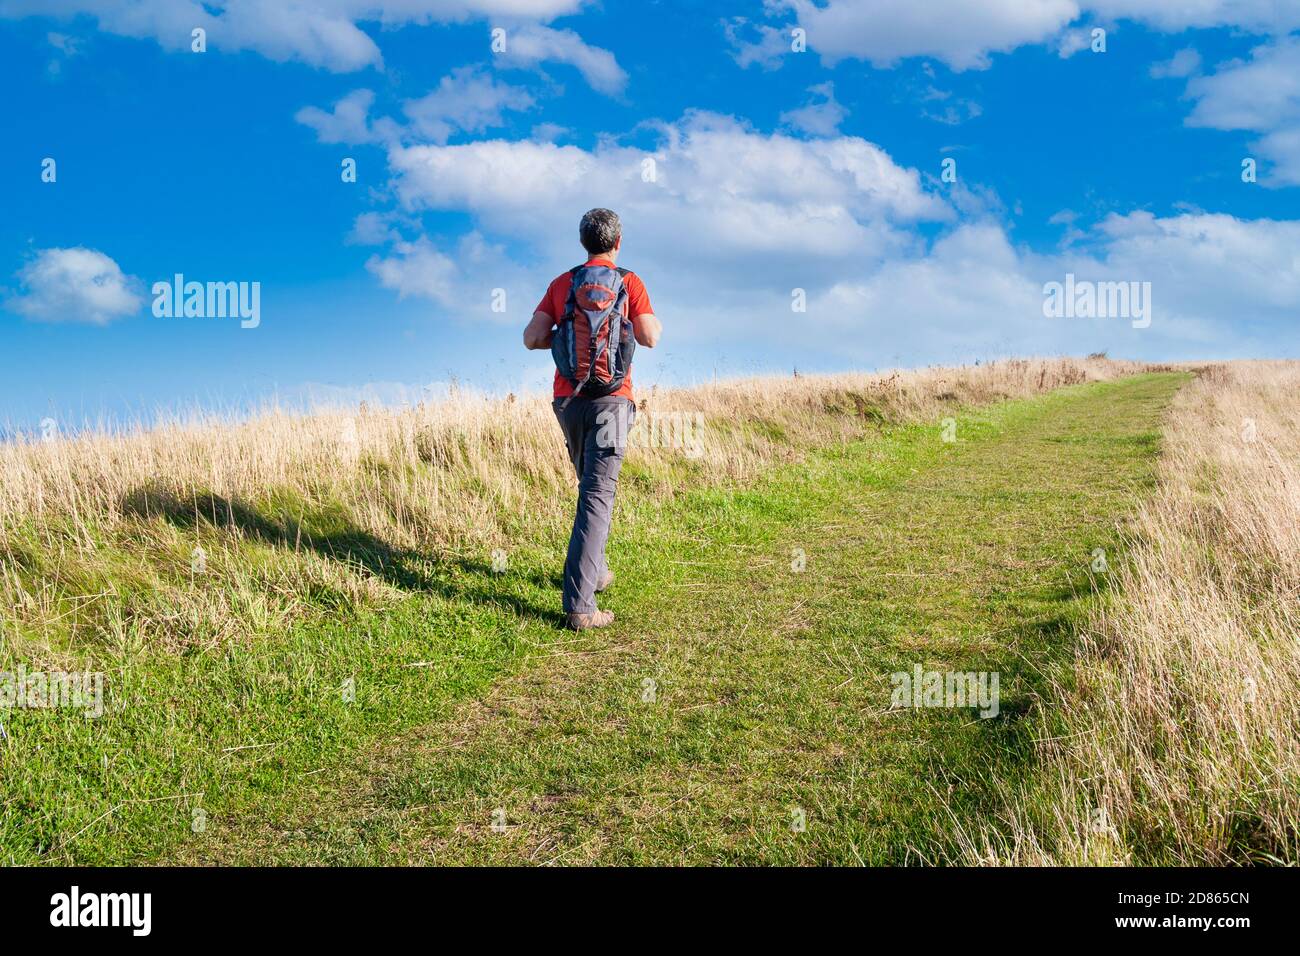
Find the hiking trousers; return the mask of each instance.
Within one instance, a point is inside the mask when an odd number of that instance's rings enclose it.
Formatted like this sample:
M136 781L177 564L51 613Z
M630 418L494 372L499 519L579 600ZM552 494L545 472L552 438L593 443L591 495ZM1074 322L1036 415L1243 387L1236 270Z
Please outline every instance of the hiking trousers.
M628 430L635 418L635 404L626 397L607 396L596 398L576 397L562 409L565 399L555 399L553 407L578 479L578 500L564 568L562 591L564 613L590 613L596 610L595 589L607 569L605 549L609 533L618 479L624 455Z

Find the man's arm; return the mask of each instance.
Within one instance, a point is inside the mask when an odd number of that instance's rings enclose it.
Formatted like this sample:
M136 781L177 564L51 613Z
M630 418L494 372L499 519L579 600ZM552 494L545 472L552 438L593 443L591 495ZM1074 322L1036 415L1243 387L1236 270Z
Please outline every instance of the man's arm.
M639 345L653 349L659 340L662 330L662 324L652 312L646 312L633 317L633 325L634 337Z
M525 349L534 350L548 349L551 345L554 321L548 313L538 310L533 315L523 332L523 341Z

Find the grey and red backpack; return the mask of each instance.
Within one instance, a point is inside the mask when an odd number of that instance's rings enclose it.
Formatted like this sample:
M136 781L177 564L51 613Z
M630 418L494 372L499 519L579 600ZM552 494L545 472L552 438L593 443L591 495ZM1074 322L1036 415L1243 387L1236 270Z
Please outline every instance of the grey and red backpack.
M636 347L632 323L627 314L627 293L623 280L628 270L594 263L575 267L571 272L572 282L564 311L552 340L551 351L560 374L574 386L574 393L564 404L581 394L587 397L607 396L617 391L625 380Z

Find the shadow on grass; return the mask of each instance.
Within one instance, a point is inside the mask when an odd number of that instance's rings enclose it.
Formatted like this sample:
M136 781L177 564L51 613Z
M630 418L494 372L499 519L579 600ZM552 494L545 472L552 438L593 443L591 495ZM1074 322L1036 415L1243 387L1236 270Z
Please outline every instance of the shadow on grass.
M999 712L995 718L981 719L966 712L949 714L947 728L937 724L929 740L924 772L939 785L947 781L949 788L935 791L943 812L959 819L982 819L1008 839L1012 838L1001 815L1007 794L1028 781L1041 764L1043 736L1051 734L1050 709L1055 706L1060 684L1072 682L1070 649L1077 643L1083 618L1077 606L1067 606L1054 613L1020 622L1007 636L1009 645L1020 652L996 666L1000 674ZM922 801L915 812L925 836L913 832L908 836L939 860L957 863L966 859L960 833L932 830L927 821L934 808ZM1031 662L1042 661L1046 668Z
M249 504L212 493L199 493L184 497L159 486L140 487L125 495L120 505L124 514L147 519L162 519L177 527L189 530L205 526L239 535L273 547L296 551L309 550L329 559L360 568L399 589L440 595L446 599L508 607L520 617L530 617L561 626L565 618L559 611L506 591L503 583L511 579L547 589L558 587L558 577L538 572L513 574L505 580L485 562L474 558L448 557L435 560L424 553L394 546L351 522L339 508L295 516L286 511L272 518Z

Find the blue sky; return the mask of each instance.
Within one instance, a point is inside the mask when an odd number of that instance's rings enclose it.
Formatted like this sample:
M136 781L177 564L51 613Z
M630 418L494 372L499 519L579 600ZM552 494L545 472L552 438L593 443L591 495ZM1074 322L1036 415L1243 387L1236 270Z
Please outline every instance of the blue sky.
M0 77L7 92L0 136L0 422L26 430L48 415L71 424L194 407L237 408L270 399L402 399L456 381L498 391L544 388L552 371L547 354L523 352L518 335L550 278L579 261L575 223L588 206L608 205L624 216L624 263L644 278L666 331L660 349L637 355L637 388L760 371L840 370L1061 352L1171 359L1300 355L1300 0L833 0L730 4L561 0L227 0L0 0ZM155 316L152 286L178 273L198 282L260 282L260 323L243 329L238 318ZM1045 317L1043 286L1070 274L1082 281L1150 283L1150 325L1115 317ZM357 182L341 180L346 158L356 160ZM194 27L205 29L206 51L192 51ZM1254 160L1257 182L1242 182L1243 160ZM941 177L945 158L956 161L956 183ZM54 182L42 181L44 159L54 159ZM505 290L505 311L493 312L494 290Z

